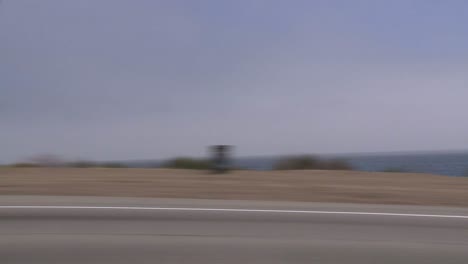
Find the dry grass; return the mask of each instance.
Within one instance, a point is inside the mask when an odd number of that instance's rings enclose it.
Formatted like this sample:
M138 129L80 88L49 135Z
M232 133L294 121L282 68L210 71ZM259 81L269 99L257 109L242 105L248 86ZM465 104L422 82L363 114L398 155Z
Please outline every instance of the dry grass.
M0 195L81 195L104 196L153 197L261 200L369 203L468 206L468 178L460 178L422 174L398 173L375 173L351 171L238 171L223 175L215 175L198 171L163 169L112 169L90 168L77 169L67 168L0 168Z

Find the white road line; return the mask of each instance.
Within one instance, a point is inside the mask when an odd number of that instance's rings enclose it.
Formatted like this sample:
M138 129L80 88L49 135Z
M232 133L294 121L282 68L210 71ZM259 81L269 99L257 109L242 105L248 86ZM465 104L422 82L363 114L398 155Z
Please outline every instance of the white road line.
M302 210L289 210L267 209L245 209L223 208L195 208L173 207L138 207L124 206L126 207L118 206L0 206L0 209L81 209L104 210L150 210L173 211L202 211L209 212L207 211L224 212L256 212L263 213L308 214L325 214L348 215L359 215L382 216L420 217L443 218L451 218L468 219L468 215L449 215L427 214L399 213L373 212L338 211L324 211Z

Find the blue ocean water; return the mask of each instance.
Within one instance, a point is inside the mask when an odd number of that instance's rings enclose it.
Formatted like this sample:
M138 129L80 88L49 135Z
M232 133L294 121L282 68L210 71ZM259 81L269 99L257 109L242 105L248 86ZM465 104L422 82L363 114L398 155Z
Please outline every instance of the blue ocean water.
M355 170L370 171L386 171L391 170L398 171L424 173L454 176L468 176L468 152L462 153L398 153L376 154L361 154L339 155L328 155L318 156L325 159L330 158L338 158L343 159L350 163ZM267 157L235 157L232 162L234 167L256 170L268 170L272 169L275 163L280 157L277 156L271 156ZM141 160L139 161L128 161L124 163L132 167L158 167L162 164L162 160Z
M398 154L393 153L389 154L362 154L342 155L330 156L332 155L323 156L323 158L341 158L349 162L356 170L369 171L377 171L396 170L408 172L412 172L436 174L454 176L468 176L468 152L466 153L420 153ZM267 170L272 169L274 164L280 157L253 157L249 158L237 158L233 161L235 166L248 169L263 170Z
M429 173L453 176L468 176L468 153L447 153L443 154L439 153L430 153L428 154L411 154L377 155L347 157L348 162L349 162L359 170L370 171L381 171L389 169L394 169L411 172Z

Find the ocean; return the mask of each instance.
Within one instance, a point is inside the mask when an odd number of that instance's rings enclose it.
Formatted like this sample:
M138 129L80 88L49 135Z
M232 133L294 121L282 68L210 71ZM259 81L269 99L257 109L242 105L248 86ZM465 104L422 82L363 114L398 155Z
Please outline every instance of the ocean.
M361 154L339 155L331 155L317 156L324 158L340 158L345 160L350 163L353 168L357 170L368 171L398 171L424 173L436 174L452 176L468 176L468 152L464 153L410 153L398 154L394 153L386 154ZM272 169L279 157L249 157L247 158L235 158L233 162L234 166L248 169L263 170L267 170Z
M453 176L468 176L468 152L461 152L457 153L390 153L368 154L332 155L314 155L325 159L338 158L346 160L355 170L370 171L397 171L435 174ZM233 167L255 170L271 170L280 156L265 156L263 157L234 157L232 163ZM131 161L121 162L131 167L157 167L162 164L162 160L142 160L140 161Z

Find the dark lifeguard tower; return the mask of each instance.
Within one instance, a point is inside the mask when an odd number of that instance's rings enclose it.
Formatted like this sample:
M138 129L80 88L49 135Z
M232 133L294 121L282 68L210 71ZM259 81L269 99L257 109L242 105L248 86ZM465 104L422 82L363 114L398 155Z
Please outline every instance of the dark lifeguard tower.
M215 145L210 147L211 161L212 159L213 168L213 172L218 173L225 173L229 171L230 167L230 153L232 149L232 146L228 145Z

